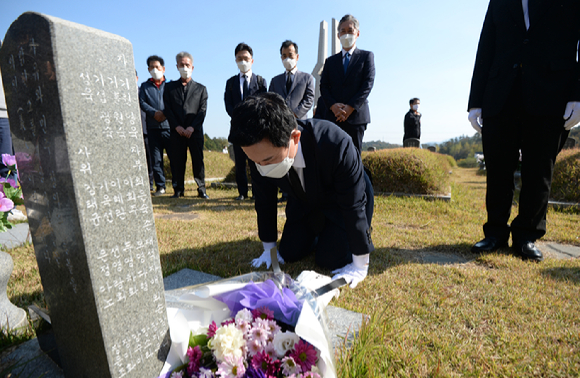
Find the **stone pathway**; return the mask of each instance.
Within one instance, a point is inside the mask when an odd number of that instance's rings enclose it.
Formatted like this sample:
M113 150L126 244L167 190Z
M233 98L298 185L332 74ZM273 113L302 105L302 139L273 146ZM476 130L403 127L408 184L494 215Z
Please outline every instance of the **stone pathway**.
M28 223L19 223L11 229L4 232L0 232L0 245L2 249L7 250L21 245L27 241L32 243L31 237L29 234L29 227Z

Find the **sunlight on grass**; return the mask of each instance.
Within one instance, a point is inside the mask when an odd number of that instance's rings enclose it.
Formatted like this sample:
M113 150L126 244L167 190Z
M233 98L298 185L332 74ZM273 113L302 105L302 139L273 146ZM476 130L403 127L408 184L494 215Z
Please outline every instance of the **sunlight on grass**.
M340 377L431 376L578 376L580 366L580 261L547 259L541 264L526 263L512 256L507 248L494 254L479 256L470 253L471 244L483 237L481 228L486 219L484 202L486 177L476 175L476 169L455 169L452 174L452 198L450 202L383 196L376 196L372 235L376 250L371 256L371 266L368 278L355 289L345 288L333 305L369 315L370 319L356 336L351 346L336 349ZM196 213L199 217L189 221L156 218L157 237L164 277L186 267L222 277L228 277L253 271L249 262L263 253L257 232L256 215L251 201L235 201L237 189L208 189L209 200L197 199L195 185L188 185L183 199L171 199L168 195L152 198L154 214ZM15 268L8 287L8 296L15 305L25 308L32 303L45 306L32 245L9 250L14 260ZM544 240L580 245L578 212L550 210L548 214L548 232ZM461 255L468 263L451 265L422 264L417 257L428 251ZM317 269L312 255L302 262L282 265L285 272L295 277L305 268L329 275L329 271ZM278 230L282 231L284 220L284 205L279 205ZM2 348L22 340L2 343ZM230 169L225 161L223 171Z

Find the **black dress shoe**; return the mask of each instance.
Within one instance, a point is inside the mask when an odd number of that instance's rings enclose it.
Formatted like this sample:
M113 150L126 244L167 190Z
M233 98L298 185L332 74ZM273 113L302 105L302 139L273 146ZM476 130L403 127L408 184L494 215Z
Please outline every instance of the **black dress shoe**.
M543 261L543 256L542 252L538 249L532 241L522 243L514 244L513 248L514 248L516 253L524 260L530 260L534 261L539 262Z
M243 195L241 195L237 197L236 196L235 200L240 201L245 200L247 197Z
M476 253L484 253L497 251L500 248L507 246L507 241L501 242L495 237L490 236L485 238L477 243L471 248L471 252Z
M204 199L209 199L209 196L205 193L200 193L202 192L198 193L198 197Z
M169 198L175 198L184 197L184 192L179 191L175 191L173 195Z

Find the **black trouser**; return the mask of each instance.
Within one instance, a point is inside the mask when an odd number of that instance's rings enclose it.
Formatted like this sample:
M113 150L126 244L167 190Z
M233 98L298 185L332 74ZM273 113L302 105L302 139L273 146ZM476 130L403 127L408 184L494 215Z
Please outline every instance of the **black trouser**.
M206 193L205 182L205 173L203 155L203 149L204 141L203 137L193 137L187 138L180 136L177 132L172 130L170 135L171 145L170 163L173 177L173 187L176 192L184 192L184 179L186 167L187 153L188 147L192 161L193 171L194 178L198 186L198 194Z
M497 238L502 242L508 240L511 231L513 243L517 246L523 243L541 238L546 232L546 215L551 186L554 163L569 133L563 128L564 122L562 115L540 116L530 114L522 104L521 83L517 81L506 103L506 107L499 115L484 118L482 130L483 149L487 173L486 207L489 219L483 228L486 237L492 236ZM519 162L521 148L521 178L522 182L519 200L519 214L508 226L514 191L514 174Z
M349 244L345 223L338 205L331 209L314 210L304 218L298 220L286 221L280 243L279 252L286 262L298 261L315 249L315 261L318 266L332 270L340 268L352 262L352 251ZM366 205L365 209L368 225L370 230L374 207L374 193L372 185L366 173L364 175L365 183ZM288 201L299 201L294 197L290 196Z
M170 160L171 160L170 151L170 129L148 129L149 141L149 149L151 160L154 181L157 189L166 188L166 181L164 172L163 157L163 151L166 151Z
M246 163L248 159L247 155L245 153L239 145L233 145L234 149L235 169L235 177L239 195L246 197L248 197L248 181L246 167Z
M358 124L354 125L347 121L343 122L334 122L350 136L355 146L360 153L362 150L362 142L365 130L366 130L367 124Z

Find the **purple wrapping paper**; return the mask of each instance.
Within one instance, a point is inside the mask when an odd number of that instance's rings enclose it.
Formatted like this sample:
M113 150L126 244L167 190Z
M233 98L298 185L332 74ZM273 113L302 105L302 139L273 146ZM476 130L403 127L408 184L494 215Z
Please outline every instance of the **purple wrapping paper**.
M265 307L274 312L274 318L279 321L283 322L292 326L296 326L302 307L302 303L297 300L295 294L289 289L283 288L281 292L271 279L257 284L252 281L243 288L226 293L214 296L214 298L226 304L234 316L239 311L245 308L252 310Z

